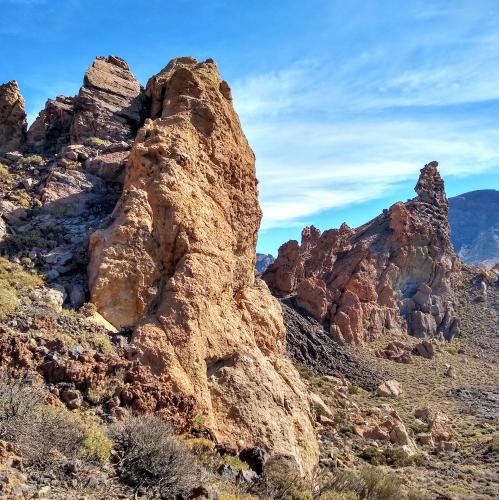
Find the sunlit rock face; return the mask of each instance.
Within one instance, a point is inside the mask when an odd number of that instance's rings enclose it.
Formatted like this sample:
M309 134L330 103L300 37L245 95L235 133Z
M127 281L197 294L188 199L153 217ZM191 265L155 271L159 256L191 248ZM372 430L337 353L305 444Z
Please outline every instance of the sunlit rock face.
M127 164L122 197L115 210L111 227L93 234L90 240L89 280L92 300L104 317L116 326L134 325L132 348L136 353L136 359L158 375L169 378L177 391L195 398L198 413L205 415L207 424L222 441L265 445L270 451L294 455L304 471L310 472L317 460L318 448L312 425L305 388L285 352L285 332L280 305L272 296L264 282L255 278L255 247L261 216L258 200L254 158L233 108L230 87L220 77L215 63L211 60L200 63L190 57L174 60L148 82L146 93L150 106L149 118L138 132Z
M354 230L346 225L321 233L313 227L303 229L301 245L292 240L280 248L278 257L263 275L270 288L277 292L294 295L298 303L316 318L328 325L332 337L341 343L356 344L378 337L388 330L396 329L418 337L430 337L441 335L449 339L458 332L459 324L454 314L452 284L459 274L460 264L451 244L448 217L448 204L442 179L437 168L438 162L431 162L423 168L415 189L418 196L405 203L398 202L368 223Z

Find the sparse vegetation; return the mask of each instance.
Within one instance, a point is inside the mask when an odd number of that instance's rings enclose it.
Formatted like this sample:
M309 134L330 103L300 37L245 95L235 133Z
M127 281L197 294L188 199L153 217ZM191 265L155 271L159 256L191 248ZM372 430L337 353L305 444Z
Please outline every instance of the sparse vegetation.
M428 498L425 492L415 489L405 488L397 477L393 474L384 472L378 468L373 467L371 468L364 468L359 471L339 471L335 473L321 489L319 498L322 500L350 499L367 500L422 500Z
M26 156L18 160L18 165L19 167L23 167L27 165L40 165L44 163L44 158L39 155L34 154L32 155Z
M20 265L13 263L0 256L0 320L13 313L20 303L18 293L28 291L42 285L43 281L37 276L31 273L26 272Z
M87 143L94 146L100 146L107 145L108 143L108 141L101 139L97 137L93 136L93 137L88 138Z
M141 416L133 415L112 427L110 433L116 451L117 469L121 480L130 485L146 491L149 498L158 495L162 498L168 498L187 493L203 482L203 471L196 463L194 457L187 448L176 440L169 425L158 417L145 415Z

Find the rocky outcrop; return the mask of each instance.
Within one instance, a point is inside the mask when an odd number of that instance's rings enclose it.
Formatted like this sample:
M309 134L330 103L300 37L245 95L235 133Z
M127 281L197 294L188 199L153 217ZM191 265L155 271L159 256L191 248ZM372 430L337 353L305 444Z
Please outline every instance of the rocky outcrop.
M25 138L27 124L23 98L20 93L19 87L16 81L11 81L0 86L0 153L18 150L23 143Z
M449 199L449 221L451 228L451 239L457 253L464 262L491 267L499 261L499 191L491 189L468 192Z
M97 144L99 140L114 143L132 140L143 121L146 109L146 100L140 84L131 72L127 63L115 55L105 57L96 57L89 69L85 73L83 85L75 97L58 96L55 100L49 99L44 108L28 130L26 150L47 154L54 154L70 144L82 144L90 140Z
M143 92L139 83L131 72L127 63L123 60L115 56L97 57L85 74L84 83L74 101L74 119L70 129L71 143L76 144L84 142L85 138L94 137L115 142L131 140L141 124L144 112L145 104Z
M297 303L329 328L331 336L340 343L357 344L381 336L385 330L398 330L419 337L432 337L442 335L449 340L458 332L458 323L453 310L452 281L458 275L460 264L450 242L448 219L448 206L443 183L437 169L437 162L431 162L423 168L416 187L417 197L405 203L397 203L373 220L354 230L343 224L339 229L326 230L322 235L314 226L303 230L301 244L293 240L281 246L277 260L267 270L262 277L275 292L294 295Z
M59 96L54 100L48 99L45 106L28 130L26 146L27 150L51 154L55 153L64 147L70 144L70 131L74 116L74 98L70 97Z
M127 164L123 195L115 210L111 226L91 236L89 275L92 300L104 317L116 326L135 325L132 341L137 359L159 376L168 378L180 393L196 398L196 412L205 416L206 422L220 440L246 446L258 444L273 452L295 455L304 471L311 471L317 457L317 449L304 386L285 353L285 333L280 306L263 282L254 276L256 238L261 216L257 195L254 158L233 108L230 88L218 75L216 64L211 60L200 63L189 57L174 60L147 84L147 94L151 104L150 118L138 133Z
M274 257L270 254L263 254L257 253L256 256L256 266L255 266L258 273L263 273L268 267L270 265L275 261Z

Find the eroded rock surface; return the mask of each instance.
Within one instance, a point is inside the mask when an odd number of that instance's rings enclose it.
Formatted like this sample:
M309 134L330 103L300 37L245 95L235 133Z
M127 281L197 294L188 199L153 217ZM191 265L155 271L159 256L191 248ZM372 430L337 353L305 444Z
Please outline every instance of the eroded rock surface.
M310 471L316 461L318 449L312 426L305 389L285 352L285 332L280 305L262 281L254 277L256 239L261 217L257 196L254 157L232 106L230 88L218 75L216 64L211 60L200 63L191 58L175 59L147 84L147 94L151 102L151 117L138 133L127 164L123 195L114 213L114 221L108 229L96 232L91 236L89 274L92 299L103 316L116 326L136 325L132 340L138 359L159 376L166 376L179 391L195 398L198 413L206 415L206 423L222 441L262 445L272 452L295 455L304 471Z
M123 60L115 56L97 57L85 74L84 83L74 101L74 117L70 133L72 143L80 143L90 137L96 137L103 140L124 141L131 139L140 126L144 110L144 98L140 84L131 72L127 63Z
M294 295L297 303L329 328L331 336L340 343L357 344L381 336L385 330L398 330L419 337L443 336L449 340L458 332L458 320L454 317L452 283L459 272L460 264L450 242L448 218L448 205L443 182L437 170L437 162L431 162L423 168L416 187L417 197L405 203L397 203L373 220L354 230L346 225L320 233L315 227L303 229L301 244L293 240L280 247L277 261L268 268L263 277L274 292Z
M24 100L20 93L18 85L16 81L11 81L0 86L0 153L17 150L24 143L27 124L24 106Z

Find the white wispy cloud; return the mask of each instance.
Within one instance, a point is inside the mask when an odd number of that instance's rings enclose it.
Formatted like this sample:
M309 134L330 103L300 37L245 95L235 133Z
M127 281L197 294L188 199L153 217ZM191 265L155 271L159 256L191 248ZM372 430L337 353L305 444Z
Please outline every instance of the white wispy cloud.
M439 33L433 37L416 34L403 48L395 47L389 57L383 43L349 57L339 57L328 60L303 60L277 71L247 76L233 85L234 100L246 133L256 153L261 202L264 214L262 229L300 225L307 217L332 208L384 197L398 183L416 179L420 168L428 161L439 160L443 176L464 176L496 168L499 164L499 120L493 121L472 105L499 99L499 36L493 32L469 33L463 20L460 36L450 42L446 33ZM428 16L448 14L440 9ZM428 47L433 49L428 57Z

